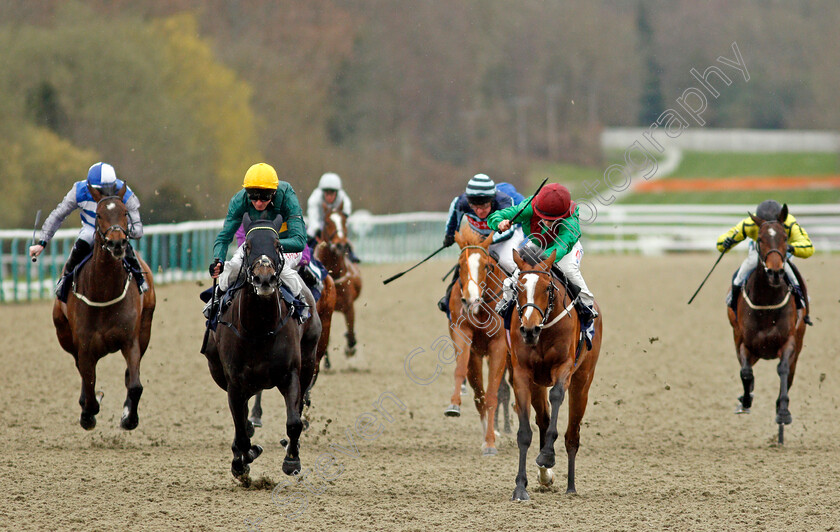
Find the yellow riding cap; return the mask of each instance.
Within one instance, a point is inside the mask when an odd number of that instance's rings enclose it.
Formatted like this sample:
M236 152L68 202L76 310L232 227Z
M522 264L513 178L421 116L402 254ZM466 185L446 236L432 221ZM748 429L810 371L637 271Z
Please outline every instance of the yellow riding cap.
M243 182L243 188L255 188L276 190L279 184L279 180L276 171L272 166L265 163L258 163L251 166L246 173Z

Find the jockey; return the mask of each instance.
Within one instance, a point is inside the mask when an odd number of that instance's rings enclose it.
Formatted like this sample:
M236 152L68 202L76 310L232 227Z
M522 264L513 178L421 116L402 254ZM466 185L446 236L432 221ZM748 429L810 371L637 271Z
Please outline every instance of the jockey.
M34 258L39 256L67 217L76 209L80 209L82 227L64 267L64 273L56 285L55 293L58 298L66 302L66 294L62 294L66 280L80 263L91 253L95 235L96 202L90 192L90 188L99 190L103 196L116 196L125 183L118 178L112 165L98 161L89 168L86 180L76 182L58 205L45 220L41 231L39 243L29 247L30 256ZM139 239L143 236L143 227L139 213L140 201L126 184L126 192L123 199L127 209L128 225L128 238ZM130 243L126 248L124 260L135 278L141 294L149 289L138 260Z
M337 210L340 206L342 211L348 218L352 212L351 200L342 187L342 182L339 174L328 172L321 176L318 186L311 194L307 202L307 233L310 246L314 248L316 238L320 236L324 222L323 218L324 209ZM350 247L349 257L352 262L357 263L361 262Z
M286 232L285 237L279 240L285 260L280 276L283 283L299 301L304 284L296 269L306 242L304 225L301 210L293 188L289 183L279 181L275 168L263 162L250 166L244 177L242 189L232 197L223 226L214 243L214 259L208 268L212 278L219 278L219 289L224 292L237 281L244 258L244 244L239 247L230 261L224 262L227 250L246 212L252 220L264 219L273 220L280 214L284 222L280 232ZM304 322L310 316L305 306L297 306L300 310L299 319Z
M758 227L751 217L747 217L719 237L717 241L717 250L724 253L748 237L750 238L747 255L733 279L731 290L727 298L727 304L737 313L737 300L741 290L758 263L758 253L755 242L758 237ZM787 219L783 222L787 235L788 251L785 263L785 272L792 291L796 297L797 308L805 308L804 296L791 264L791 257L807 258L814 254L814 247L808 235L797 222L793 215L788 212ZM772 200L765 200L758 205L755 216L762 220L777 220L783 207L779 202ZM811 319L807 315L804 322L811 324Z
M493 241L488 250L494 253L500 266L508 273L515 269L512 252L524 239L522 229L518 225L498 234L488 226L488 216L495 212L513 206L513 200L505 193L498 190L491 178L484 174L477 174L469 180L464 193L454 198L450 205L443 246L448 247L455 243L455 234L464 219L474 231L486 237L493 233ZM441 310L448 313L448 304L452 288L459 278L459 269L456 268L452 279L438 305Z
M521 223L531 243L537 246L547 255L556 250L555 267L562 271L566 278L580 290L576 305L581 323L581 329L585 331L589 329L598 314L594 307L594 296L587 286L580 272L580 265L583 254L583 249L580 243L579 207L571 199L567 188L559 184L552 183L543 187L529 205L520 204L491 214L488 219L488 225L492 230L507 231L514 223ZM515 285L518 274L517 269L510 278L505 280L503 293L505 298L498 304L497 311L503 315L512 310L515 300Z

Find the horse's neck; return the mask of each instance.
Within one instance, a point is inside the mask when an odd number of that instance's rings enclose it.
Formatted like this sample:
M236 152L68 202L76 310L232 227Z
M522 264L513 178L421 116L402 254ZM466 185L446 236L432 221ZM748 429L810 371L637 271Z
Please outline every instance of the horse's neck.
M753 273L748 280L745 289L751 301L756 304L761 305L777 303L787 290L787 285L783 282L778 286L774 286L770 285L768 276L763 266L759 263Z
M85 267L79 271L76 281L77 290L82 292L88 297L93 297L99 299L118 295L123 292L126 279L129 274L122 265L122 261L114 258L100 243L95 241L93 245L93 252Z
M282 308L279 293L275 293L274 297L266 298L258 296L250 285L247 284L240 289L238 300L238 307L235 313L240 317L242 327L247 331L256 333L263 332L268 332L274 329L281 318Z
M341 277L345 272L347 267L344 255L340 253L335 252L328 247L325 249L324 260L324 264L331 274L335 274L334 277Z

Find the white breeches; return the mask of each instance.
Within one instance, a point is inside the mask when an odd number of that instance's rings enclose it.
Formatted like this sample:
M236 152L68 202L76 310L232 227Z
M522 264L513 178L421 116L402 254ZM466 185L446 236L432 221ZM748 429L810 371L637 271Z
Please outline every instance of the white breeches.
M492 251L498 255L498 262L506 272L512 272L517 268L513 259L513 250L517 248L525 239L525 237L521 227L517 227L510 238L500 242L489 245L489 251Z
M284 266L280 273L280 278L282 282L292 293L297 298L304 287L304 283L296 269L302 257L301 251L296 253L283 253L285 261ZM225 262L225 266L223 271L219 276L219 288L223 291L227 291L231 284L238 278L244 259L244 244L239 247L230 260Z
M758 265L758 252L754 241L750 240L748 246L748 252L747 256L742 263L733 281L734 285L743 287L750 275ZM787 278L793 286L799 286L798 281L789 263L791 256L788 252L785 262L784 268Z
M581 289L579 296L582 302L591 308L594 304L594 296L587 286L580 271L580 266L584 252L581 243L577 242L570 251L561 259L555 263L568 279L572 283Z

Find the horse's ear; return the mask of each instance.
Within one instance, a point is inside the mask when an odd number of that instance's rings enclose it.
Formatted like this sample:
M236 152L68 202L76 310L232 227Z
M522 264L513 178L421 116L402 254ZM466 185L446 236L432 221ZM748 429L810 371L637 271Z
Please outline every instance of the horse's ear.
M487 250L489 247L493 242L494 233L492 231L484 240L480 245Z
M97 203L101 200L102 196L101 192L97 189L93 187L91 187L88 183L87 187L88 191L93 199Z
M764 222L765 221L759 218L755 215L751 213L748 213L753 222L758 226L761 226Z
M283 218L282 214L278 214L273 221L273 224L276 230L279 232L283 224Z
M123 186L122 187L118 192L117 194L124 203L124 198L127 192L127 182L123 182Z
M555 248L544 263L548 269L550 269L556 259L557 251Z
M242 225L246 233L252 224L252 221L250 217L247 212L243 215L243 218Z
M528 269L527 265L523 259L522 259L518 249L514 249L513 252L513 258L515 263L520 270L523 270Z
M786 203L782 206L778 220L779 222L784 224L788 216L789 211Z

